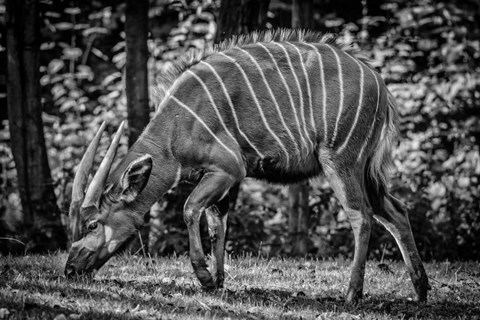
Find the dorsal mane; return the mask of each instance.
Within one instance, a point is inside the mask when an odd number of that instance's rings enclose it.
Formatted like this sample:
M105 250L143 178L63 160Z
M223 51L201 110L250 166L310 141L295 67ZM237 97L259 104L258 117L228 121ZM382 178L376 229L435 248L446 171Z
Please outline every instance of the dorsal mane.
M331 34L325 34L315 31L300 29L287 29L281 28L267 31L256 31L246 34L236 35L217 44L207 45L203 50L190 50L176 61L169 68L160 75L161 80L154 89L155 100L161 102L174 82L188 69L201 61L214 54L220 52L250 44L265 42L280 42L285 41L311 43L321 43L331 45L350 54L360 60L371 68L368 59L361 55L360 50L344 43Z

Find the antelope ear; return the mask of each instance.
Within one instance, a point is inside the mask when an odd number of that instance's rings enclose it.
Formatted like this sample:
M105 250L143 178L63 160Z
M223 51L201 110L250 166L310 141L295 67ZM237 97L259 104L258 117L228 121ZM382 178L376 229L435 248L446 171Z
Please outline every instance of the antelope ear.
M134 201L137 197L139 193L143 190L147 183L152 169L153 163L151 155L145 153L145 155L133 161L124 172L120 180L120 185L122 189L121 194L121 199L128 203Z

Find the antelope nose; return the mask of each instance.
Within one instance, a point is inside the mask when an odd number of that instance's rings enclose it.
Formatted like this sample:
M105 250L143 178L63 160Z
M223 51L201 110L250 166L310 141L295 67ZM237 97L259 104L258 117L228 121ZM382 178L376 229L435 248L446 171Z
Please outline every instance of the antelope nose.
M74 267L71 265L66 265L65 270L65 275L67 278L71 278L75 273Z

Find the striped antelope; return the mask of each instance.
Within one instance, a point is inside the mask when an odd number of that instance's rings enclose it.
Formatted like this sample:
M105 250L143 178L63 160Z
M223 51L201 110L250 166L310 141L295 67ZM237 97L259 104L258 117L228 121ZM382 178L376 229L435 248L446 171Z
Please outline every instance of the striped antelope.
M276 183L288 184L324 174L346 212L354 232L355 249L346 303L354 303L362 297L365 264L372 220L372 216L390 231L399 245L419 300L425 301L429 286L427 276L416 248L404 205L387 191L387 168L391 162L390 153L397 130L395 103L381 77L353 50L336 43L334 39L311 32L284 30L254 33L229 40L200 54L189 56L178 63L175 71L166 79L162 90L159 109L139 139L115 169L110 169L123 127L119 128L107 153L85 194L83 192L103 126L88 148L75 177L71 209L72 216L80 215L79 228L73 228L73 243L65 269L67 276L88 273L101 267L125 240L133 235L143 220L143 214L167 191L181 181L187 180L197 184L185 204L184 219L188 228L191 261L195 274L206 289L222 287L224 280L224 247L229 189L246 177L253 177ZM212 244L213 272L209 272L200 239L199 226L200 217L205 211Z

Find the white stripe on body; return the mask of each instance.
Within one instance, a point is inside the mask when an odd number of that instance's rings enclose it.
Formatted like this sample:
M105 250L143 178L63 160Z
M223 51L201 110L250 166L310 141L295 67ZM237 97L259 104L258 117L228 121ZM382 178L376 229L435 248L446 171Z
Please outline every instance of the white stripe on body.
M308 138L309 136L306 125L305 118L304 109L303 92L301 88L300 83L296 74L294 70L293 65L291 61L290 56L288 52L284 46L280 43L276 42L271 42L279 46L283 51L287 59L288 64L293 75L299 93L300 105L300 115L302 119L304 125L303 129L306 137ZM313 143L310 138L308 140L311 145L313 151L314 147Z
M309 101L310 116L311 126L314 133L314 140L316 140L317 136L317 131L316 127L313 113L312 100L312 95L311 91L310 80L304 63L302 57L302 55L299 48L294 44L289 42L286 42L296 49L297 53L298 53L301 66L306 80L307 88L307 93Z
M180 182L182 170L182 166L180 165L177 170L176 175L175 181L174 182L170 188L171 189L175 188Z
M231 61L238 69L241 73L253 98L254 100L262 120L265 126L274 139L276 140L282 150L285 154L286 158L286 164L288 168L290 162L290 158L289 153L281 140L274 132L270 127L266 119L256 95L250 81L249 81L248 77L240 64L234 59L223 52L219 52L219 54L225 57Z
M339 108L334 128L333 136L331 141L330 144L332 146L334 145L338 130L338 124L343 110L344 96L343 80L342 69L340 59L336 51L331 46L326 44L326 45L333 53L335 57L338 67L339 86L340 92Z
M313 48L317 55L319 63L320 74L320 78L322 89L322 120L324 128L324 135L323 139L324 141L328 141L328 130L326 118L326 113L327 95L325 83L325 78L323 62L322 57L320 53L318 48L313 45L308 43L303 43Z
M155 112L155 116L162 113L165 108L170 97L172 93L176 91L181 84L183 79L186 77L185 72L178 77L168 90L165 91L163 99L161 100L159 105L156 109Z
M235 123L240 134L257 154L261 159L266 158L250 140L246 134L240 129L240 126L238 118L229 93L223 81L215 69L208 63L204 61L200 61L200 64L202 64L208 67L216 78L218 82L219 82L225 96L226 96L228 104L230 107Z
M369 68L368 68L370 72L371 72L375 79L377 90L377 103L374 115L372 124L369 130L368 134L362 147L357 158L358 162L361 158L365 148L372 134L373 130L375 126L375 121L376 119L379 106L380 94L380 89L379 85L378 80L374 72Z
M285 122L280 107L274 94L267 80L263 71L260 66L256 60L250 53L243 49L238 47L237 49L241 51L250 58L250 59L254 64L258 70L262 78L264 83L268 90L273 101L280 118L281 122L288 134L291 139L297 150L297 154L300 155L300 150L298 146L298 142L293 135L291 131Z
M215 140L226 150L231 154L232 154L235 159L239 165L239 166L244 167L244 166L240 160L234 152L221 141L207 125L197 114L186 105L175 97L176 96L170 95L170 98L174 101L180 106L187 111L193 116L195 117L197 121L204 126L204 127Z
M358 121L363 102L364 78L364 73L362 65L354 58L349 55L356 63L360 69L360 86L359 101L354 120L353 125L352 125L348 134L345 140L336 152L340 154L347 145L356 126Z
M232 140L236 142L239 147L240 147L237 140L236 139L227 127L225 123L213 98L210 91L204 82L199 76L189 69L188 68L187 73L191 75L199 82L206 93L211 103L212 107L213 107L220 122L224 129L228 134Z
M291 94L290 89L282 72L281 72L277 62L270 51L266 46L261 43L256 43L261 47L267 52L275 66L281 79L284 86L287 92L292 111L294 115L298 130L301 139L304 146L308 145L307 144L305 138L302 133L300 122L297 115L295 106L292 95Z

